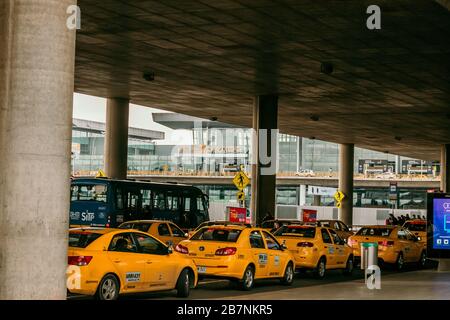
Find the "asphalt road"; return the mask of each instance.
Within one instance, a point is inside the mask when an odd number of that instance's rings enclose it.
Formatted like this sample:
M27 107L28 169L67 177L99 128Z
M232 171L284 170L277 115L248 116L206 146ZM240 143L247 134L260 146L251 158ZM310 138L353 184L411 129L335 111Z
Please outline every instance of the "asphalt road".
M296 274L294 283L290 286L281 285L279 280L262 280L255 282L254 288L250 291L242 291L232 286L229 281L223 280L207 280L200 281L196 289L192 290L188 299L190 300L197 299L226 299L232 297L239 299L240 296L248 296L254 294L275 292L292 288L298 288L313 287L316 289L321 286L337 283L348 282L364 278L364 274L360 269L355 269L354 273L350 276L343 275L341 270L328 270L325 279L315 279L311 273L301 274ZM133 294L121 296L119 299L123 300L162 299L177 299L175 295L175 291L166 291L164 292L159 292L143 294ZM391 268L386 267L381 270L384 275L394 274L397 272ZM68 300L91 299L90 297L78 296L71 296ZM416 271L417 269L412 265L406 267L403 272ZM429 261L427 268L434 268L435 264Z

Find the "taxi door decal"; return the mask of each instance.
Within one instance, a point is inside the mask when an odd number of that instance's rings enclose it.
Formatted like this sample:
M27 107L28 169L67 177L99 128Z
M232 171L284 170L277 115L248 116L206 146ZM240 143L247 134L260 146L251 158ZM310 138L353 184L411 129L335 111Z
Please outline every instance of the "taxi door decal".
M279 256L275 256L274 259L274 264L275 266L279 266L280 264L280 257Z
M127 272L125 278L127 283L128 282L140 282L141 277L141 273L139 272Z
M258 263L261 265L266 265L268 261L268 255L266 254L259 254L258 257Z
M335 250L334 246L328 246L328 253L330 254L334 254Z

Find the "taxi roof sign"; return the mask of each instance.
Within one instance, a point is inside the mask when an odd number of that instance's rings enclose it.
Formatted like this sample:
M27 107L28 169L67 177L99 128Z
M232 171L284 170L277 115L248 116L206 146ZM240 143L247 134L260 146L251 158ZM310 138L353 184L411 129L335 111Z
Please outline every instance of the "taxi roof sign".
M105 172L101 169L100 169L97 174L96 177L97 178L106 178L107 176Z

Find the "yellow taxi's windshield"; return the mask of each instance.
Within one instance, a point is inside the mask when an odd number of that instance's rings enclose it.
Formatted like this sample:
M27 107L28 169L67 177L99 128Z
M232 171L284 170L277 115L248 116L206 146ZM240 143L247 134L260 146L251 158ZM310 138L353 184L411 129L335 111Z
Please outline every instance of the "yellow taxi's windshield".
M69 234L69 247L84 248L85 248L94 241L99 238L102 234L88 231L71 231Z
M426 224L424 223L412 223L406 222L408 223L405 223L404 227L410 231L417 232L425 232L426 230Z
M363 227L358 231L356 235L367 236L387 237L390 235L393 229L391 228L377 228Z
M301 226L292 225L288 226L284 226L277 230L274 234L276 236L293 236L307 238L313 238L315 237L316 229L315 227Z
M241 230L237 229L225 228L211 228L205 227L200 230L190 238L193 240L214 241L227 242L236 242L241 234Z

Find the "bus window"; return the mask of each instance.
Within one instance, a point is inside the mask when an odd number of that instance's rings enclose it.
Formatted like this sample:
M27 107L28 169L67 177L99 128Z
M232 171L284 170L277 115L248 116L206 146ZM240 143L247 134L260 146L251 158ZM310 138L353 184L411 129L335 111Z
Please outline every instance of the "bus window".
M117 188L116 191L116 207L118 210L122 210L124 209L124 205L123 192L121 188Z
M73 185L71 188L71 201L94 201L107 203L107 186L102 184L98 185Z
M180 200L179 196L169 191L167 195L167 200L168 208L169 210L178 211L179 207L179 200Z
M161 191L157 191L153 193L153 208L155 209L162 210L166 210L166 204L165 193Z
M142 191L141 189L142 197L142 203L144 209L147 205L149 209L150 207L151 209L151 190L143 189Z
M204 202L203 201L203 197L199 195L197 198L197 210L201 212L204 212L205 210Z
M190 212L191 208L191 198L189 197L185 197L184 202L184 211L186 212Z

